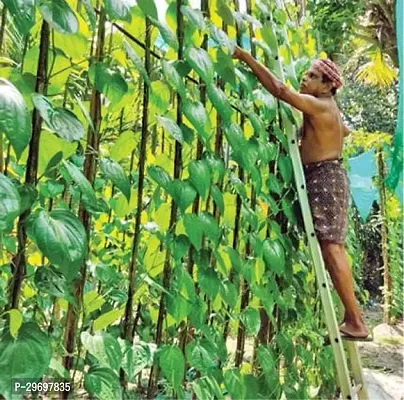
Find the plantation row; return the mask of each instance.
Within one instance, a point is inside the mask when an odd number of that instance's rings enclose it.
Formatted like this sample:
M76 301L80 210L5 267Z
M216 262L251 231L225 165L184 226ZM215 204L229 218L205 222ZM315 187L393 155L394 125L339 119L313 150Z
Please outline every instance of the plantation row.
M240 11L238 1L202 0L199 9L193 9L185 0L170 1L163 22L152 0L137 0L137 6L126 0L64 0L39 2L4 0L2 27L7 34L1 48L0 115L0 215L1 255L0 304L4 310L3 331L0 341L0 394L10 396L11 378L59 378L73 382L70 396L78 396L84 391L100 399L120 398L126 390L133 396L188 397L192 391L197 398L280 398L283 392L289 398L325 397L335 389L332 349L323 348L321 313L309 256L306 248L284 126L291 123L298 127L299 116L264 90L245 66L232 60L235 43L245 46L272 71L281 59L287 83L298 89L298 77L316 53L315 43L308 19L298 26L290 19L298 10L288 5L288 12L270 1L247 1L247 12Z

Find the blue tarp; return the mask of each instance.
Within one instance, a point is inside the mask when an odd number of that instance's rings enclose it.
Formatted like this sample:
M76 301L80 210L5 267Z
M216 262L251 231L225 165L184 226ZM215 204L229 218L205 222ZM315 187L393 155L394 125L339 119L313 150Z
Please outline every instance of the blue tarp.
M358 209L360 216L365 221L370 212L373 202L379 198L377 189L372 182L372 178L377 175L377 169L375 161L375 151L373 149L356 157L351 158L348 160L349 166L348 177L350 184L350 189L353 200Z
M369 214L374 200L379 201L379 193L378 189L373 182L373 178L378 176L378 170L376 162L377 158L374 149L355 157L348 159L349 167L348 176L350 184L350 189L353 200L358 209L360 216L365 221ZM403 186L401 181L396 188L395 193L402 205L403 203ZM391 163L391 158L387 158L387 172L389 171Z

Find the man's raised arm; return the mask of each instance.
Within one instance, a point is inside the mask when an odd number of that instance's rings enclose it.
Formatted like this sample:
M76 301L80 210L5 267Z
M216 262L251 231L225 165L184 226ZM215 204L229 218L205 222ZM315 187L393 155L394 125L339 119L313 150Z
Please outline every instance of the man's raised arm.
M247 64L264 87L275 97L288 103L299 110L307 114L315 114L323 112L326 109L323 103L313 96L296 92L277 79L267 68L256 60L246 51L237 46L233 54L233 58L241 60Z

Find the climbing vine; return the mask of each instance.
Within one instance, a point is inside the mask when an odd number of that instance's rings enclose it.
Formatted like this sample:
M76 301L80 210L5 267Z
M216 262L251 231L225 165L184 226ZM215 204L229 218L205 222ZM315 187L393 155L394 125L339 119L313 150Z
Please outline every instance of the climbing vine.
M0 394L10 395L10 377L57 378L73 382L65 397L85 391L93 397L111 399L131 390L149 398L193 395L199 398L265 398L326 396L336 388L332 350L323 347L323 325L314 274L307 249L284 130L285 119L297 126L298 116L264 90L246 67L231 60L235 43L246 47L271 69L280 56L288 85L298 85L290 69L315 56L315 43L309 24L298 25L294 16L269 1L248 1L243 12L238 1L202 0L198 10L184 0L170 1L162 18L154 1L98 0L17 1L3 0L3 27L0 92L1 193L0 200L0 304L3 309L0 345ZM281 33L285 26L290 44L284 42ZM26 370L19 369L23 358Z

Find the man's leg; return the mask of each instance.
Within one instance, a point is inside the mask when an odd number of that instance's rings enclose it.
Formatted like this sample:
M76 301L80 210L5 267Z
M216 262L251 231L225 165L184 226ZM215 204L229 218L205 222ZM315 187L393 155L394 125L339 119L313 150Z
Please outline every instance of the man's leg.
M339 244L326 241L320 241L321 248L325 264L329 272L335 288L341 299L345 309L344 323L340 327L341 332L349 334L358 337L368 337L368 331L363 322L354 292L353 279L351 271L343 244Z

